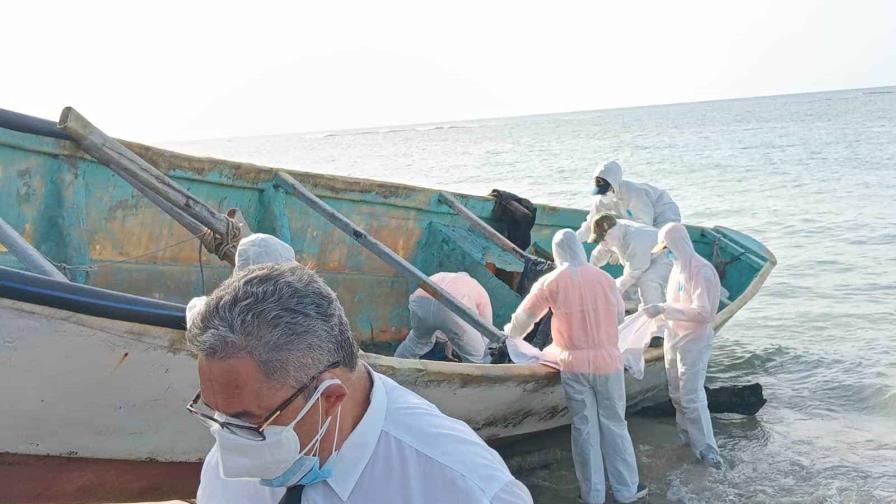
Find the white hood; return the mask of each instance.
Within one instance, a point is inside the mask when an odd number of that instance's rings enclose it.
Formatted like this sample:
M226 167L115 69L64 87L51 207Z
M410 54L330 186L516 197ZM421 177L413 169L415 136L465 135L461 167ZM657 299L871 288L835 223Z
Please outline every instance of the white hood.
M570 229L564 229L557 232L553 237L552 246L555 263L559 267L567 264L571 267L577 267L587 264L584 248L577 238L575 233Z
M614 160L605 163L595 171L594 177L600 177L606 180L610 183L614 190L618 192L620 190L622 179L622 169L618 162Z
M277 264L295 262L295 252L289 245L273 236L260 233L255 233L241 240L236 250L234 271L238 272L255 265L272 263Z
M675 255L676 260L684 262L696 255L695 249L686 229L683 225L676 223L670 223L663 226L658 233L658 243L665 243L666 247Z

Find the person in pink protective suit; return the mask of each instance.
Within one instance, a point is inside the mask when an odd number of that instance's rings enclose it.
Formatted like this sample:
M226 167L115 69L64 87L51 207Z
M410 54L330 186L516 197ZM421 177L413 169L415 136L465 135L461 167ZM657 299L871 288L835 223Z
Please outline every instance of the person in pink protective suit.
M553 253L558 269L539 279L513 315L505 330L509 338L522 338L550 308L553 312L551 328L554 343L544 351L558 355L562 383L572 420L572 452L582 500L587 503L603 503L606 497L604 464L616 502L632 502L647 495L647 488L640 484L634 450L625 419L626 400L622 357L618 347L618 326L624 316L624 303L614 281L608 274L587 262L584 249L573 230L563 229L553 237Z
M488 363L491 357L486 353L487 341L478 331L451 312L422 289L418 289L409 297L409 307L412 330L396 350L394 356L399 358L416 359L420 357L431 349L439 336L443 335L464 362L477 363ZM430 276L431 280L444 289L463 304L475 311L484 322L492 324L492 307L488 293L479 283L465 272L455 273L441 272Z
M682 438L689 441L691 448L700 460L713 467L720 468L722 463L714 436L704 388L704 383L714 335L713 322L719 304L721 288L719 276L712 265L697 254L685 227L680 224L670 223L661 228L655 252L666 248L672 254L674 264L668 283L665 303L647 305L643 310L651 318L662 317L668 325L668 333L664 342L665 361L670 397L676 409L676 422Z

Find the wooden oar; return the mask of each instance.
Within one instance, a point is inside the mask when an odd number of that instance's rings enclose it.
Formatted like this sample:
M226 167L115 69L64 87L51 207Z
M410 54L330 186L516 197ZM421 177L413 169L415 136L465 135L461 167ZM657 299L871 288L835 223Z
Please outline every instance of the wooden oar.
M0 243L4 246L27 268L32 272L56 280L69 281L50 261L34 248L4 220L0 217Z
M477 230L502 249L510 253L524 262L532 257L527 254L513 243L490 226L464 206L453 196L441 191L438 198L451 208L458 214L466 220Z
M58 126L69 134L85 152L111 169L183 226L192 234L199 236L208 229L226 241L233 241L234 235L238 241L239 227L235 221L216 211L192 195L150 164L97 128L73 108L66 107L59 118ZM226 247L221 252L221 258L232 265L234 264L234 247ZM203 240L208 249L209 244Z
M418 286L492 342L502 344L506 336L489 323L483 320L473 311L435 283L430 278L389 248L368 234L341 214L314 195L293 177L284 171L279 171L277 176L279 180L288 191L340 230L348 235L366 249L402 274L416 282Z

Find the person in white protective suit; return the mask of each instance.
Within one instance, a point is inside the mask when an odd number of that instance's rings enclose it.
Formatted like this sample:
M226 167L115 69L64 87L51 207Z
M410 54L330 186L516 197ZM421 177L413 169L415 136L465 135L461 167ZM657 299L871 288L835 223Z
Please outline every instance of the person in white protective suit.
M477 363L488 363L491 357L486 352L487 340L476 330L453 313L423 290L418 288L409 298L411 330L406 338L396 350L394 356L399 358L418 359L433 347L438 337L443 335L464 362ZM487 291L474 279L465 272L453 273L440 271L429 278L462 303L473 310L488 324L492 324L492 308Z
M271 235L260 233L254 233L240 240L235 253L235 259L234 274L255 265L272 263L273 264L290 263L295 262L295 251L286 243ZM186 308L186 321L187 328L206 300L207 296L191 298Z
M603 503L605 499L605 468L615 500L619 502L632 502L647 495L647 488L639 483L635 454L625 418L626 399L622 357L618 347L618 325L624 318L624 307L622 298L611 277L605 272L587 263L583 246L571 229L564 229L554 235L553 252L557 269L539 279L513 315L511 321L504 329L509 338L522 338L549 309L553 311L551 323L553 353L557 354L562 383L572 420L572 452L582 500L587 503Z
M592 206L588 215L576 233L581 242L586 241L593 227L593 222L601 213L609 213L621 218L630 220L658 228L670 222L682 222L679 208L666 191L646 183L633 182L622 178L622 169L617 161L609 161L600 166L594 173L594 181Z
M594 221L593 232L588 242L600 244L592 252L589 263L600 268L614 255L619 258L624 267L622 276L616 279L616 284L622 294L631 288L637 288L641 308L650 304L662 303L665 299L665 290L672 267L672 260L665 254L653 254L652 250L658 242L658 232L654 228L631 221L616 218L609 214L601 214ZM650 346L661 346L662 329L658 329Z
M713 322L719 305L721 288L718 274L712 265L696 253L685 227L679 224L668 224L659 231L659 242L655 249L659 251L666 247L673 255L674 263L667 290L667 299L665 303L647 305L643 310L649 318L662 317L668 325L668 333L664 343L665 362L670 398L676 409L676 422L682 438L688 440L692 449L699 459L708 465L720 468L722 463L714 436L704 388L704 383L714 335Z

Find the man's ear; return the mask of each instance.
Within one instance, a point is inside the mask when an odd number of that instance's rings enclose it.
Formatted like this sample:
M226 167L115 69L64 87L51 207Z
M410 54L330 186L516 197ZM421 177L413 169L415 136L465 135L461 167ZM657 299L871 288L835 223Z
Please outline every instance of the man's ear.
M335 383L326 387L322 392L320 398L321 403L324 409L324 416L328 416L335 415L338 408L343 402L347 396L348 391L344 384L340 383Z

